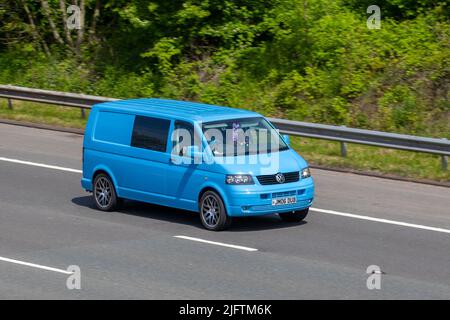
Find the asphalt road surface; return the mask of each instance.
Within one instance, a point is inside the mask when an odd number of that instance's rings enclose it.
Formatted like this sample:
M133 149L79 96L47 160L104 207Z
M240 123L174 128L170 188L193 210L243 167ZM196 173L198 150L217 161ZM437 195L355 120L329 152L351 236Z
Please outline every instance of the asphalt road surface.
M231 230L217 233L204 230L196 214L137 202L127 202L121 212L105 213L94 209L93 199L80 186L82 136L72 134L0 124L0 299L282 299L450 299L450 189L446 188L328 171L313 170L317 188L314 208L304 223L290 224L281 222L276 215L261 217L236 219ZM365 272L370 265L378 265L382 272L380 289L368 290L367 279L374 276ZM67 268L73 265L80 267L81 289L68 290L67 279L73 276Z

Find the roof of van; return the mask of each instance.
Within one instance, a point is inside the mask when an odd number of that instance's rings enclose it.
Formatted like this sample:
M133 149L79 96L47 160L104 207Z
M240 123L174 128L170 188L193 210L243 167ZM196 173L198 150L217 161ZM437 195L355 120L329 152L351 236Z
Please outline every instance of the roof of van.
M102 109L119 110L129 111L151 116L158 116L156 115L176 117L182 120L190 119L200 121L210 121L234 118L239 118L261 116L257 113L245 110L227 107L213 105L193 102L172 100L149 98L144 98L138 99L121 100L97 104L94 106Z

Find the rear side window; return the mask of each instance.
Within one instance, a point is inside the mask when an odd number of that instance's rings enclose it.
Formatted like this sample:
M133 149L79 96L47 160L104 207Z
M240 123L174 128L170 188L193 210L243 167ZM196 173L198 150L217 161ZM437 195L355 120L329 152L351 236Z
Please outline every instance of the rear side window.
M134 115L112 112L104 111L100 111L98 115L95 127L94 139L99 141L123 145L129 145L131 138L131 128L133 127L134 119Z
M166 151L167 140L170 124L170 120L154 118L152 117L136 116L135 118L133 131L132 135L131 146L141 148L162 152Z

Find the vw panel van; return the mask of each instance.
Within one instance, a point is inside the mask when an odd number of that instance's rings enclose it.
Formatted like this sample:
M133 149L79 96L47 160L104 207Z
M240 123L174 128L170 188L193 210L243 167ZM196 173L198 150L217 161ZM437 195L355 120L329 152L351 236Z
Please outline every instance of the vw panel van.
M81 184L85 190L93 193L93 199L97 208L103 211L113 211L125 199L134 200L198 212L203 226L211 231L223 230L229 226L233 217L242 217L277 214L285 221L300 221L305 218L314 199L314 184L307 162L290 147L288 137L280 135L278 131L268 120L258 113L232 108L189 102L155 99L133 99L98 104L93 106L86 127L83 148L83 173Z

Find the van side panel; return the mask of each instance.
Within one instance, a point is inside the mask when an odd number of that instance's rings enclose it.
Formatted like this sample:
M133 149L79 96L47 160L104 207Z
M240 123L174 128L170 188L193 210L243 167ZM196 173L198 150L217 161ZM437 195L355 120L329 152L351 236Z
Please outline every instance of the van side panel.
M100 111L95 107L91 112L85 134L84 143L84 152L83 175L82 185L87 190L92 191L92 182L95 172L100 169L107 172L112 178L117 187L123 183L123 171L126 166L122 155L126 155L129 148L129 142L131 138L131 133L134 120L134 116L126 113L117 113Z
M83 173L82 185L84 189L92 191L93 175L100 170L105 171L112 179L119 197L185 209L197 211L197 203L190 194L190 200L175 197L170 193L167 185L168 169L170 165L170 153L150 150L130 146L135 118L135 114L98 109L94 108L91 113L85 135ZM168 143L167 149L171 148ZM172 121L171 130L173 125Z

